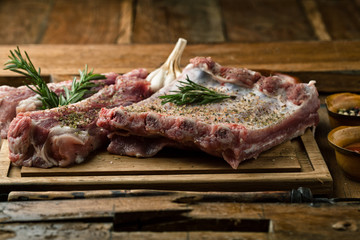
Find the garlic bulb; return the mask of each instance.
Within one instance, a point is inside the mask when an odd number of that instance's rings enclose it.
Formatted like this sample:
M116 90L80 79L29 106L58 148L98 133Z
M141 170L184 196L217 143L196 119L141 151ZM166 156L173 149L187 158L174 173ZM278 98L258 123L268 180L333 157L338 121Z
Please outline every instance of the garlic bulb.
M148 75L146 79L151 82L151 89L155 92L167 85L178 77L181 73L180 63L181 57L187 43L188 42L184 39L179 37L178 41L173 50L164 64L159 68L155 70Z

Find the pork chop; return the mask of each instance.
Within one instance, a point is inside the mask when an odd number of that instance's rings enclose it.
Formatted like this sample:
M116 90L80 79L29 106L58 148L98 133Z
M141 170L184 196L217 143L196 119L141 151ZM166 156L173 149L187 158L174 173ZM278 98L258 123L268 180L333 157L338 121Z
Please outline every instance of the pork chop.
M4 85L0 87L0 132L1 138L6 139L7 137L8 129L11 122L19 112L33 111L41 109L42 103L39 99L38 95L26 86L14 87ZM116 77L119 75L115 73L107 73L103 75L105 75L106 79L98 80L93 80L98 85L93 88L87 96L84 96L84 98L91 96L94 93L100 90L103 86L114 84ZM64 87L71 88L72 82L70 79L69 81L65 81L56 83L48 83L49 89L53 91L58 95L63 94L64 92Z
M55 166L65 167L75 163L80 163L84 161L89 153L103 146L106 146L108 142L107 137L108 132L100 127L96 126L96 121L98 117L98 113L102 107L115 107L121 105L127 106L151 96L150 83L144 79L148 74L146 70L142 69L137 69L123 75L118 76L115 84L103 87L100 91L88 98L74 104L46 110L19 113L11 123L8 131L9 153L9 157L12 163L16 166L22 166L48 168Z
M246 159L255 158L262 152L271 148L283 142L302 135L307 128L316 125L319 120L318 111L320 104L314 80L307 83L297 83L294 78L281 74L276 74L266 77L257 72L242 68L223 67L209 58L199 57L192 59L179 78L153 95L149 98L130 106L120 106L112 109L106 108L101 109L97 125L109 131L108 137L111 141L107 151L116 154L143 157L153 156L165 146L169 145L173 146L199 149L212 155L221 157L227 161L234 169L238 168L239 163ZM180 81L184 82L187 78L196 83L216 91L233 96L220 102L204 104L177 105L173 103L162 104L160 96L167 95L179 90Z

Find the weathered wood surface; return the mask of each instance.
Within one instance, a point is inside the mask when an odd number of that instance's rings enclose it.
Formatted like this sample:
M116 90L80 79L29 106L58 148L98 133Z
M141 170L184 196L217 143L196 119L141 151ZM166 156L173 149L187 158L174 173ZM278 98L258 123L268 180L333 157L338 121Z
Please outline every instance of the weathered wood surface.
M302 81L307 82L314 79L318 81L318 89L323 92L342 91L348 90L353 91L360 91L359 83L360 67L359 59L360 53L360 41L346 42L340 41L338 42L297 42L249 43L207 44L191 45L187 46L184 52L181 63L183 67L188 64L190 58L198 56L210 56L217 62L224 66L245 67L256 70L266 69L274 71L286 72L300 77ZM42 74L49 77L55 75L54 79L65 80L61 76L74 75L87 64L97 72L115 72L124 73L136 68L146 68L150 71L160 66L165 60L175 44L131 44L133 45L22 45L21 48L29 53L35 65L41 67ZM15 80L18 75L0 68L0 83L5 84L20 84L23 80ZM9 51L16 47L9 45L0 45L0 62L5 63L8 59ZM312 54L316 49L317 55ZM9 76L13 78L6 80Z
M188 193L170 193L150 196L133 196L105 199L59 200L32 202L18 202L0 203L0 237L14 237L14 239L30 239L38 237L60 239L77 236L77 239L95 239L99 237L103 239L197 239L201 238L212 239L224 238L267 239L357 239L360 224L359 209L359 203L347 205L346 203L333 205L327 204L282 204L244 203L236 201L229 201L222 199L220 194L216 199L205 198L200 195Z
M289 71L300 72L309 71L313 72L332 71L354 71L359 70L359 63L360 41L356 41L348 42L344 41L326 42L292 42L250 43L204 44L188 45L185 50L181 62L183 66L187 64L190 58L198 56L210 56L216 61L225 66L247 67L253 69L267 69L275 71ZM174 46L175 42L171 44L143 44L121 45L22 45L21 48L29 53L35 65L40 66L44 75L55 74L71 74L78 73L78 69L83 67L85 64L96 67L96 71L105 72L112 71L124 73L137 67L152 69L159 67L166 59ZM5 63L8 59L9 51L15 47L11 45L0 45L0 61ZM14 75L2 69L0 70L1 76ZM316 49L317 54L313 55Z
M225 28L229 41L240 42L286 41L293 40L318 40L308 19L308 15L304 8L301 7L302 3L295 0L281 0L275 1L257 0L253 1L249 0L239 2L235 2L230 0L220 1L224 18Z
M312 202L311 197L312 193L310 189L297 188L290 191L275 191L253 192L197 192L193 191L189 192L183 191L171 191L149 190L101 190L79 191L13 191L8 194L7 201L24 201L53 200L76 199L110 198L127 197L135 197L158 196L180 194L183 196L176 201L179 203L183 202L190 203L196 202L200 200L204 201L209 200L221 199L222 201L258 203L261 202L270 202L293 203ZM310 201L305 201L305 199L310 199Z
M178 37L183 37L188 39L190 43L255 42L282 41L339 40L349 40L360 39L360 14L358 10L360 5L359 0L336 0L332 1L322 0L245 0L239 1L223 0L197 1L185 0L181 1L129 0L111 0L107 1L97 0L77 0L73 1L59 0L3 0L0 4L0 19L3 24L0 34L0 44L59 44L64 43L71 44L164 43L171 43L176 41Z

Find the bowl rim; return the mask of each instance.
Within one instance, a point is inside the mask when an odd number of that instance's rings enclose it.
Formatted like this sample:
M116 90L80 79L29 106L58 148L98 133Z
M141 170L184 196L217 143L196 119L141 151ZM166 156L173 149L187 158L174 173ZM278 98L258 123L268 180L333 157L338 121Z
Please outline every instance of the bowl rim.
M349 128L360 128L360 126L340 126L338 127L333 129L328 133L327 138L329 145L336 150L341 153L349 155L349 154L353 156L360 157L360 153L359 153L355 151L349 150L336 144L332 141L330 139L333 134L338 131L342 129Z
M349 92L339 92L341 93L336 93L329 95L325 98L325 105L328 112L331 116L337 117L341 117L354 120L359 118L359 116L353 116L340 114L336 112L332 111L329 109L329 105L332 106L332 104L330 100L332 98L335 96L342 96L340 95L351 97L360 97L360 95L355 93Z

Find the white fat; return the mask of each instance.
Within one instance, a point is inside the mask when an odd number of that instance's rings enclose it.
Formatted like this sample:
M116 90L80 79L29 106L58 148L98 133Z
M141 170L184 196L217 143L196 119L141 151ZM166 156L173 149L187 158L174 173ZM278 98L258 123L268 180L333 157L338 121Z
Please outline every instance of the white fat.
M279 135L281 136L278 136L265 143L263 142L261 142L257 144L251 144L251 147L248 148L243 151L247 154L250 153L259 152L259 149L266 149L270 148L267 146L274 146L273 142L279 142L283 141L284 136L283 135Z
M35 96L30 97L19 102L18 106L16 108L16 112L17 114L21 112L34 111L41 108L42 104L41 100L39 99L39 95L35 95Z
M61 126L59 125L54 127L50 130L49 137L53 136L58 135L70 134L76 138L82 141L87 137L87 132L85 131L80 131L79 129L70 127L68 126Z
M61 138L72 138L74 142L75 142L80 145L84 144L88 135L89 134L85 131L80 131L77 129L66 126L56 126L51 129L47 138L44 144L40 147L36 147L36 146L33 142L32 144L35 148L37 154L35 155L47 161L52 163L51 165L57 166L58 165L58 161L48 155L48 148L50 148L50 144L53 144ZM84 159L83 157L79 156L78 156L75 161L77 163L81 163Z

